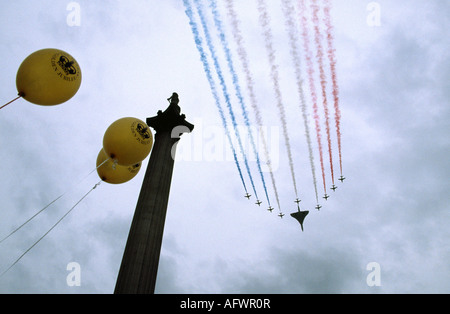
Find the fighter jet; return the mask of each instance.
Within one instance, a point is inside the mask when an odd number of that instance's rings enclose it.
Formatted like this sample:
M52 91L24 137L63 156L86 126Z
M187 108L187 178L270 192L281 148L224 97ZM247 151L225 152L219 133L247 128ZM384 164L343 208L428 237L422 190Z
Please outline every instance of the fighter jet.
M280 212L278 215L280 218L283 218L284 214Z
M301 203L301 200L297 198L296 199L294 202L298 204L299 204L300 201Z
M257 200L255 204L257 204L259 207L262 202L259 200Z
M245 197L249 199L251 196L249 193L245 193L247 194L243 197Z
M272 212L274 208L270 206L269 205L268 211L271 212Z
M325 194L323 198L326 200L329 198L329 195Z
M345 179L345 176L344 178L341 174L341 177L337 180L340 180L342 183Z
M320 210L321 207L322 209L322 207L319 203L315 208L318 210Z
M338 187L333 184L333 186L331 188L334 192L337 188Z

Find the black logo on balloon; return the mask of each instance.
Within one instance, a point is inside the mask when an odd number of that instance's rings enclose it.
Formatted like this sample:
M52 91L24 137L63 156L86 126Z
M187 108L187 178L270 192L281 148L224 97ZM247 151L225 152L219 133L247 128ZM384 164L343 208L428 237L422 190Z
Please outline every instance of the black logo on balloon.
M142 138L144 140L150 139L150 133L148 128L149 127L140 123L137 123L136 131L138 132L138 133Z
M61 55L58 62L57 62L58 64L62 69L65 73L67 75L75 75L77 72L75 67L74 66L75 61L70 61L66 56L62 55Z
M144 123L142 123L137 121L132 123L131 127L131 131L134 136L138 142L144 145L147 145L152 143L152 135L150 131L148 126Z
M78 80L78 78L81 78L81 72L79 67L75 60L71 57L58 52L53 55L51 59L51 65L56 75L65 81L69 82L73 82Z
M131 173L137 173L139 170L141 164L140 163L136 163L138 164L135 164L131 166L128 167L128 171Z

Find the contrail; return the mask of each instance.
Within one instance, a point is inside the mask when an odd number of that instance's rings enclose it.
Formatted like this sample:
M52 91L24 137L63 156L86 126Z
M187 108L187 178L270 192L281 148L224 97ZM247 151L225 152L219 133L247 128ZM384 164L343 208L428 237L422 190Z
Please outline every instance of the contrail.
M242 65L245 74L247 89L249 94L250 100L251 105L254 112L256 121L258 126L260 137L262 141L265 157L269 171L274 192L278 207L280 209L280 204L278 192L276 185L275 179L273 173L271 161L270 156L268 150L264 132L262 127L263 125L261 116L256 99L254 89L254 81L249 67L249 63L247 53L243 43L243 38L240 31L239 26L239 21L236 13L234 9L234 5L233 0L226 0L226 3L228 11L228 15L231 19L232 33L235 41L237 45L237 49L238 55Z
M193 0L197 7L197 11L199 15L202 26L204 31L206 42L211 54L216 72L219 78L220 84L222 88L223 95L228 108L232 123L235 134L242 154L244 159L244 163L256 197L258 199L257 193L248 163L247 157L244 149L237 125L236 119L232 108L230 98L223 75L211 38L207 24L205 18L203 9L203 5L197 0Z
M314 161L311 139L307 114L307 110L303 87L303 79L301 73L301 61L298 49L297 43L298 33L293 16L294 8L290 0L282 0L282 7L286 22L289 37L290 45L291 50L290 50L295 69L296 81L300 99L301 101L300 105L303 119L304 123L305 133L309 154L310 164L311 168L314 187L315 191L316 200L318 203L318 197L317 184Z
M313 14L312 18L314 24L315 36L314 35L317 52L316 58L317 57L320 74L320 81L322 90L323 104L325 115L325 120L327 136L329 156L330 162L330 168L331 172L332 182L334 185L334 176L332 155L331 144L331 139L329 121L328 100L327 102L326 86L327 82L324 69L323 61L323 57L324 53L321 41L320 23L318 15L320 7L317 4L317 0L313 0L311 7L313 11Z
M336 65L336 60L334 44L334 40L332 32L333 28L331 21L330 11L331 7L329 0L324 0L324 19L326 27L327 34L328 54L330 65L332 81L333 89L333 93L332 91L334 101L336 129L339 154L340 173L342 177L342 159L341 142L340 121L341 115L339 107L339 90L337 82Z
M288 159L295 192L297 198L298 198L298 194L294 168L292 157L291 149L287 127L286 123L286 119L285 110L283 106L283 102L279 84L279 76L277 66L275 62L275 51L273 47L272 40L272 35L269 23L269 17L267 11L266 4L264 0L258 0L259 21L264 30L263 33L265 41L265 45L271 67L271 75L273 82L274 91L276 96L277 106L279 110L282 126L287 152Z
M198 0L193 0L196 5L197 9L204 32L207 45L210 51L216 71L217 75L218 75L224 98L228 108L232 123L233 127L241 152L243 156L247 172L256 197L258 199L257 193L248 163L247 157L244 150L239 132L237 127L237 123L235 117L231 104L230 99L225 82L221 68L217 57L215 51L204 15L203 6Z
M219 98L217 91L216 86L212 77L211 71L208 60L207 61L207 56L204 50L202 41L199 34L198 29L197 23L195 22L192 10L192 7L189 0L183 0L185 8L185 12L189 19L189 23L193 34L196 46L199 52L200 56L208 82L221 118L225 132L230 144L234 158L235 162L237 168L244 188L247 194L247 189L237 157L236 153L227 125L226 119Z
M221 41L224 52L226 57L229 70L232 76L232 80L235 88L236 96L239 100L244 118L245 123L248 130L249 135L251 144L255 155L258 168L261 178L267 201L270 207L270 202L264 177L261 167L259 155L257 151L252 131L251 130L246 106L242 95L238 77L234 68L231 54L223 27L220 15L217 9L217 5L216 0L211 0L210 5L214 18L214 22Z
M326 192L326 186L324 166L323 157L323 153L321 137L320 119L318 113L317 96L315 83L314 76L314 68L312 58L312 53L310 49L309 42L309 37L307 17L305 12L306 10L305 0L299 0L298 4L299 4L300 19L302 31L303 44L303 48L306 60L307 66L307 70L311 95L313 106L315 125L316 132L318 144L320 161L323 181L324 192Z

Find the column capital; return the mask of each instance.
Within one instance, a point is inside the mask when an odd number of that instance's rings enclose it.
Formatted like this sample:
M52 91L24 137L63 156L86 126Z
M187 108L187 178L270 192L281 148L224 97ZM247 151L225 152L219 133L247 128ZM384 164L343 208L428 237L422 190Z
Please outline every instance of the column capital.
M177 93L173 93L171 97L167 99L170 103L167 109L164 111L159 110L157 113L157 116L147 118L146 123L151 127L157 132L172 131L174 127L181 126L186 126L191 132L194 128L194 125L190 123L185 120L185 115L181 113L181 109L179 105L178 106L179 100Z

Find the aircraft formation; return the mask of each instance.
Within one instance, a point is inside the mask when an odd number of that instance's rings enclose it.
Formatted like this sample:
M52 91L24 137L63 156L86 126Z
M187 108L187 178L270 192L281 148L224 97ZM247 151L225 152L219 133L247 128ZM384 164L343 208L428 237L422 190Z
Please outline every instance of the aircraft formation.
M292 217L298 220L301 226L302 232L303 230L303 222L306 216L309 212L308 210L301 211L300 206L301 199L297 198L293 202L297 204L297 208L299 210L296 212L291 214ZM249 200L252 195L248 193L247 193L243 196ZM280 212L277 216L281 218L282 218L286 215L281 211ZM346 179L342 174L338 180L342 182ZM270 204L267 210L271 213L274 209ZM259 206L261 206L262 202L263 201L257 200L255 204ZM331 188L334 192L336 191L337 187L337 186L333 184ZM318 204L315 207L315 209L320 210L322 207L322 205ZM325 193L326 194L322 197L326 200L331 196Z
M289 170L298 211L290 215L300 221L303 230L303 220L308 212L300 210L300 203L296 170L296 161L291 151L292 143L289 132L296 131L302 126L305 135L308 160L302 167L309 166L311 173L311 182L314 189L317 210L323 208L318 199L328 200L327 175L331 177L331 190L335 193L338 188L335 184L335 165L339 165L341 184L345 179L342 168L341 131L340 126L341 114L333 31L331 20L331 0L283 0L276 2L284 18L285 29L288 40L284 41L288 46L275 45L276 34L272 28L270 16L275 8L274 3L267 0L256 0L254 10L260 24L253 27L261 32L261 42L258 46L261 51L261 56L266 55L269 85L273 87L273 97L271 101L263 100L264 104L259 103L255 86L259 82L252 72L252 60L245 44L245 29L241 28L240 12L235 7L245 9L235 0L208 0L183 0L184 7L206 77L229 143L246 198L250 200L250 187L256 200L256 205L261 206L264 201L258 195L256 181L250 168L248 154L254 155L269 213L273 211L276 204L281 219L285 216L281 209L280 199L264 133L260 131L263 155L259 156L251 126L262 128L265 124L260 110L261 106L272 106L280 120L281 137L284 141ZM290 82L296 83L296 88L291 89L296 95L290 95L286 98L279 79L285 74L277 69L284 70L277 62L277 52L280 48L290 52L291 62L289 69L294 69L295 75ZM286 115L299 115L303 125L288 125ZM238 127L238 118L245 123L247 133L243 135ZM249 152L243 147L241 136L246 136L249 141ZM299 105L286 107L285 99L294 99L292 102ZM264 174L261 167L262 162L267 165L268 170ZM261 58L258 62L258 67L264 66L264 62ZM253 126L248 113L254 113ZM274 208L272 204L270 195L274 196ZM316 168L317 156L321 164ZM241 118L236 109L243 112ZM288 112L293 108L299 112ZM323 183L323 197L320 190ZM332 148L334 139L337 146ZM268 182L273 185L270 191ZM333 150L337 155L333 156Z
M298 206L301 201L299 198L295 198L294 203L296 203ZM243 196L249 200L252 195L248 193L247 193ZM326 201L331 196L325 193L323 197ZM342 182L346 179L344 176L340 176L340 177L338 180ZM337 186L333 184L331 188L334 192L336 191L337 187ZM319 210L323 207L319 204L317 204L315 208L315 209ZM263 201L257 200L255 204L259 206L263 203L261 202ZM272 212L274 208L273 207L269 205L268 211L271 212ZM280 216L280 215L278 216L282 217L285 215Z

